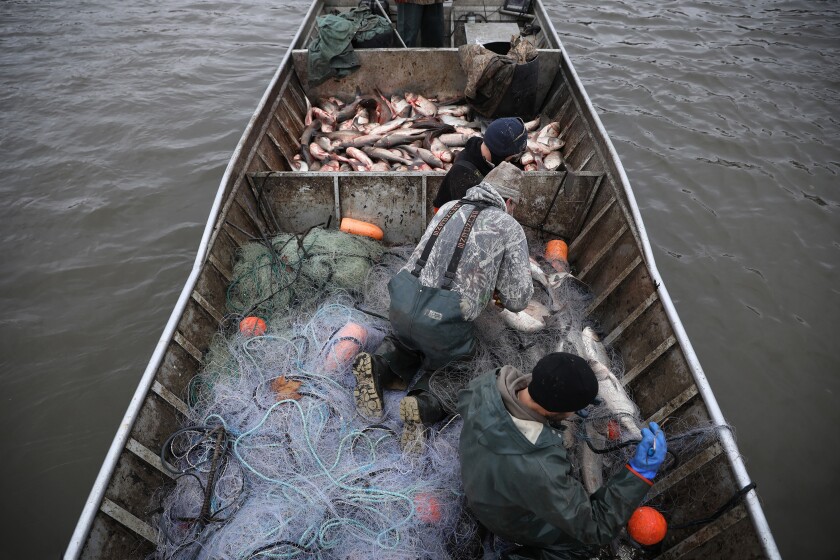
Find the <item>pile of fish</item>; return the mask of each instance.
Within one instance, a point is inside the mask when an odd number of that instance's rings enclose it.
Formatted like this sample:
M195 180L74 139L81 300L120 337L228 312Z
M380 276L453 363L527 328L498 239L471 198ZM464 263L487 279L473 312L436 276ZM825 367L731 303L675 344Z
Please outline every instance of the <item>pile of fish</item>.
M357 89L355 101L345 103L334 97L320 99L314 107L308 98L304 130L300 138L300 149L292 163L294 170L331 172L358 171L386 172L391 171L447 171L470 137L480 136L488 123L473 119L472 109L461 99L428 99L412 92L388 97L377 91L372 95L363 95ZM541 116L525 124L529 137L526 151L514 162L526 171L555 170L564 165L560 150L564 144L559 123L551 122L541 127Z

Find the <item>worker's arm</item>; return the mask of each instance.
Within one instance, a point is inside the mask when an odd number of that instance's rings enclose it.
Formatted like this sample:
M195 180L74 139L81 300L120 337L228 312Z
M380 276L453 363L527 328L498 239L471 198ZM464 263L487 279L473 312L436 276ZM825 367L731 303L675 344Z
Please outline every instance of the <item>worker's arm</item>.
M580 482L570 475L568 462L564 461L558 464L544 463L546 486L538 488L528 488L528 496L522 496L537 517L558 528L564 533L581 542L591 545L601 545L609 543L618 533L641 502L651 484L625 468L615 475L590 497Z
M535 514L576 539L587 544L606 544L615 537L639 505L652 484L652 480L665 458L666 444L664 435L655 423L651 423L651 429L643 428L643 438L629 464L606 482L603 486L590 496L582 485L570 475L568 462L559 456L551 456L542 464L548 487L532 494L531 501Z
M506 237L504 251L496 283L496 293L501 304L510 311L517 312L526 308L533 295L533 283L531 277L527 241L524 231L520 225L511 219L515 227L509 228L505 233Z

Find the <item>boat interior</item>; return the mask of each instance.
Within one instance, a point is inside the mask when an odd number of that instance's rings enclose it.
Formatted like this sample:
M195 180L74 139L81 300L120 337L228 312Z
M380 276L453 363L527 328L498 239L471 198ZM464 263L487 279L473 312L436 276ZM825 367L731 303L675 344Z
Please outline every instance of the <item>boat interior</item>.
M285 232L301 232L321 223L336 226L344 216L376 224L385 232L385 244L416 243L433 215L431 201L444 175L436 172L378 173L293 172L291 163L298 149L308 102L329 95L351 101L357 88L366 93L376 88L387 95L412 92L433 98L462 96L466 81L459 62L457 47L486 31L477 23L540 27L532 37L539 50L538 110L543 124L556 121L561 127L563 168L525 173L523 201L514 212L533 244L559 237L567 241L573 274L591 288L593 296L586 311L599 327L604 344L622 356L625 373L622 379L646 421L679 423L683 429L710 424L710 414L646 261L639 229L622 182L622 172L589 101L556 38L541 3L534 3L527 14L514 15L499 0L468 6L445 4L446 26L450 34L450 49L357 49L362 68L347 77L309 86L306 47L315 32L315 17L334 9L348 10L358 2L315 2L238 146L221 186L218 209L197 279L166 348L109 481L82 552L82 558L143 558L154 552L156 537L155 512L157 491L173 476L162 467L158 453L168 436L181 427L188 416L187 394L190 380L200 369L209 344L226 319L226 294L239 248L252 240ZM666 512L674 525L712 514L740 489L723 445L715 443L681 459L679 465L658 479L650 492L651 504ZM759 558L766 557L745 504L739 503L712 522L670 531L661 549L646 557L695 559L708 558ZM394 2L389 9L396 22Z

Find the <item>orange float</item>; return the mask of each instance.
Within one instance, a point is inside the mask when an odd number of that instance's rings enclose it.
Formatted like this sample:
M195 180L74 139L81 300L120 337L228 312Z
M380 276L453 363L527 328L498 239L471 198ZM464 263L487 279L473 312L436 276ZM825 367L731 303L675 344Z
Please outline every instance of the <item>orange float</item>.
M352 359L362 350L367 340L368 333L365 327L353 322L348 322L333 335L328 346L330 349L324 366L327 371L335 371L349 364Z
M562 239L554 239L549 241L546 245L544 256L547 260L555 260L568 261L568 246Z
M544 256L545 258L557 272L569 272L568 257L568 246L563 240L557 239L552 239L546 245Z
M419 519L423 522L429 524L434 524L439 522L441 518L441 505L437 498L431 494L427 493L417 493L414 498L415 511Z
M369 237L378 240L382 240L384 235L382 229L373 224L351 218L342 218L340 226L340 230L346 233Z
M647 546L657 544L663 540L667 531L667 523L663 515L653 507L643 506L636 509L630 518L627 525L628 534L638 543Z
M608 420L608 431L607 435L609 440L614 441L620 439L621 434L620 427L619 423L613 419Z
M248 316L240 321L239 326L240 333L246 336L261 336L265 334L267 327L266 322L261 318L254 316Z

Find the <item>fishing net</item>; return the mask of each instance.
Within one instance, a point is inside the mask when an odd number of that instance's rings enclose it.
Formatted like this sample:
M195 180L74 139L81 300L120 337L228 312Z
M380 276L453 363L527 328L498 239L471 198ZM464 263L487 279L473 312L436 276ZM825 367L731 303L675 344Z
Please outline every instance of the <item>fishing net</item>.
M449 364L434 374L430 382L431 390L447 409L454 413L457 403L457 392L468 384L471 379L486 372L494 370L502 365L511 365L524 372L530 372L539 360L548 353L562 351L585 356L581 332L588 323L585 317L586 308L592 297L584 284L575 281L571 277L550 288L556 295L553 302L548 287L536 282L533 299L553 311L546 321L546 327L536 332L521 332L509 327L502 317L500 308L490 305L474 322L477 341L476 355L468 362ZM536 247L535 255L541 253L541 247Z
M246 315L253 313L271 316L278 311L285 311L293 304L299 306L316 301L327 292L337 290L360 292L368 271L373 263L379 260L383 250L382 245L372 239L318 227L310 230L305 235L281 234L267 242L246 244L241 248L238 261L234 268L234 278L229 288L227 302L229 311Z
M189 386L190 423L170 437L161 450L162 465L172 473L173 481L162 493L156 558L466 559L482 557L478 525L465 508L457 448L461 422L456 415L432 427L421 455L404 454L400 448L399 392L386 391L383 420L373 424L356 414L353 394L352 358L360 351L374 351L389 331L387 284L411 255L413 246L384 247L378 242L316 227L303 235L280 235L265 243L251 243L241 249L229 291L229 316L206 355L203 368ZM545 353L561 350L598 358L612 377L620 379L622 369L619 358L592 341L598 336L584 313L591 297L584 285L569 278L554 287L554 298L539 284L534 298L554 310L542 331L521 333L505 325L499 310L491 306L475 321L479 347L473 359L444 367L432 376L431 389L451 412L455 410L457 391L475 377L507 364L528 372ZM588 418L571 421L565 435L575 473L594 469L604 479L625 463L634 446L615 447L633 439L640 423L638 411L624 391L620 415L605 405L593 406ZM257 336L237 330L239 319L254 312L266 319L266 332ZM714 430L694 429L673 445L699 446ZM610 439L611 422L621 425L617 438ZM592 457L591 446L607 451Z

